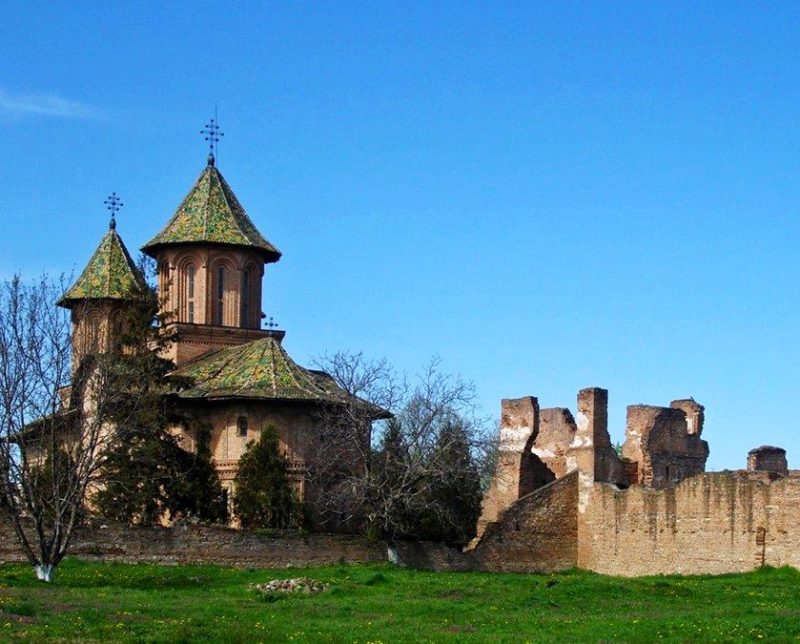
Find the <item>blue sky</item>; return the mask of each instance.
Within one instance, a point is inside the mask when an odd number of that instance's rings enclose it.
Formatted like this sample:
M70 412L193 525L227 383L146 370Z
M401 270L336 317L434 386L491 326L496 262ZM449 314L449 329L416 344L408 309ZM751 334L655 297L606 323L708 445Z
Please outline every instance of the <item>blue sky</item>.
M206 149L199 132L217 104L224 132L218 165L263 233L285 256L266 271L264 310L287 330L286 347L299 363L325 351L357 349L412 372L438 353L445 369L475 381L486 414L498 415L499 398L538 395L541 406L573 406L579 387L608 387L612 439L623 438L626 405L692 396L705 405L711 469L743 467L747 450L765 442L788 448L790 465L800 466L800 440L794 404L798 396L798 254L800 194L800 7L796 3L460 2L214 3L8 2L0 28L1 275L81 270L108 225L103 199L114 189L125 201L117 227L130 248L139 248L166 222L205 164Z

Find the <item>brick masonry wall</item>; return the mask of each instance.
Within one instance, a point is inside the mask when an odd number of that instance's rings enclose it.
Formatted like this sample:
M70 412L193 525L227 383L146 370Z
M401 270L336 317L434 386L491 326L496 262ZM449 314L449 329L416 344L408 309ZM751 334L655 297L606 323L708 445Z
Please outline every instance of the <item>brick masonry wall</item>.
M504 512L500 521L488 525L480 540L470 554L475 569L491 571L530 572L550 572L567 569L577 565L578 537L577 523L578 493L578 472L576 471L523 497Z
M582 545L580 567L607 574L630 576L674 573L689 574L710 573L714 574L752 570L763 563L774 566L789 565L800 569L800 524L797 520L797 510L800 505L800 476L791 476L770 482L767 477L755 477L743 472L724 472L699 475L685 480L673 488L654 490L636 486L619 492L609 485L593 484L587 509L581 516Z
M104 528L84 528L77 531L69 553L82 559L136 563L159 563L163 564L200 563L262 568L278 568L290 566L323 565L339 563L387 562L387 550L385 544L353 536L323 534L268 536L223 528L187 525L168 528L136 528L115 525ZM0 563L26 561L7 516L0 519Z

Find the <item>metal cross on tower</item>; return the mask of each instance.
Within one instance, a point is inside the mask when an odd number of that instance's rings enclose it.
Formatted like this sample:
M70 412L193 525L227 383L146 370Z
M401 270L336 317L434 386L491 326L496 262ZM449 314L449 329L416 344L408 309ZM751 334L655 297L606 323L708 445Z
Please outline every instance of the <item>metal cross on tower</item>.
M265 326L270 330L274 329L279 325L274 321L272 316L269 316L269 321L265 323Z
M224 135L217 122L216 109L215 110L215 114L200 132L200 133L204 135L204 140L209 142L209 152L208 161L209 165L214 165L215 161L215 155L216 145Z
M110 229L115 229L116 225L115 215L124 205L114 191L109 196L104 202L108 209L111 213L111 217L109 225Z

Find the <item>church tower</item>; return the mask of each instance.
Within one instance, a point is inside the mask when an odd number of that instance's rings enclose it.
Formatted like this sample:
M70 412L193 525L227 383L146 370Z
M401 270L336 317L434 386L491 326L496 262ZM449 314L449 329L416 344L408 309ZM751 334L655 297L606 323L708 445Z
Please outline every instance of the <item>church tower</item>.
M132 260L126 247L116 230L115 214L122 205L116 194L112 194L105 202L112 214L109 228L80 276L56 304L71 310L72 334L72 371L74 375L84 357L89 354L109 352L113 349L124 325L126 306L147 288L144 279Z
M261 235L216 166L213 145L217 127L212 119L209 126L212 146L207 165L168 223L142 250L156 260L159 294L163 309L171 313L170 324L177 335L169 356L178 366L210 350L237 345L280 332L260 330L261 318L262 281L265 265L279 261L281 253Z

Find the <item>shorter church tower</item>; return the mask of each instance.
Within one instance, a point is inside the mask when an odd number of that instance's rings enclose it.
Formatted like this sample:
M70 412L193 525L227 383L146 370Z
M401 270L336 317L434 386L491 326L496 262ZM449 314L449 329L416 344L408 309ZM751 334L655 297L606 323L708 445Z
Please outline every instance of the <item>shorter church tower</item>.
M108 230L80 276L56 304L71 311L72 333L72 370L74 374L85 356L96 353L104 353L112 350L123 328L126 306L147 288L144 278L133 262L125 245L116 230L115 214L123 204L114 192L106 202L112 214Z

